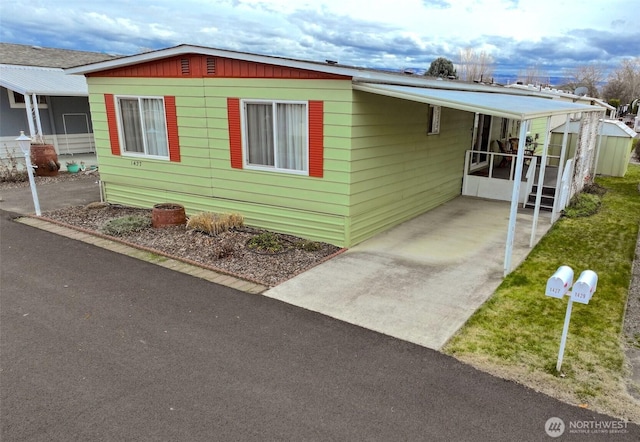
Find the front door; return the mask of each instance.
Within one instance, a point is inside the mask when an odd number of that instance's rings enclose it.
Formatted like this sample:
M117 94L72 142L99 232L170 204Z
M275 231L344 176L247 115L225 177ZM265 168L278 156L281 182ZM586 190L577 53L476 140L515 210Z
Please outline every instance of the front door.
M478 169L484 167L488 164L488 155L481 153L484 152L488 152L490 148L490 138L492 119L491 115L476 114L474 124L474 138L473 148L474 152L471 157L471 170Z

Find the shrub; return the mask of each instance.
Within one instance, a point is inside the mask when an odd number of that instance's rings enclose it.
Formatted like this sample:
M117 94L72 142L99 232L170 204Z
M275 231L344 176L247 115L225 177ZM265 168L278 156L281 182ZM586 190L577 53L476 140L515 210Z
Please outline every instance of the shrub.
M131 215L112 219L104 224L101 229L102 233L113 236L121 236L146 229L151 227L151 219L149 216L137 215Z
M235 213L219 214L208 212L204 212L193 215L188 219L186 228L202 232L214 236L233 228L243 227L244 223L244 219L242 215Z
M640 138L637 137L632 140L632 149L635 153L636 159L640 160Z
M564 211L564 216L569 218L584 217L597 213L601 204L601 199L597 194L582 192L573 197L568 207Z
M281 252L285 250L286 245L275 233L267 231L259 234L251 238L247 243L247 247L252 250L270 253L277 253Z
M321 245L318 243L314 241L306 240L304 240L297 243L296 242L296 247L303 250L307 252L312 252L317 251L321 249Z
M594 182L589 184L588 184L583 187L582 192L600 196L602 196L607 192L606 188Z
M12 150L7 149L7 158L5 159L0 158L0 182L21 182L27 180L27 173L26 169L18 169L18 161L15 155L15 149L10 149Z

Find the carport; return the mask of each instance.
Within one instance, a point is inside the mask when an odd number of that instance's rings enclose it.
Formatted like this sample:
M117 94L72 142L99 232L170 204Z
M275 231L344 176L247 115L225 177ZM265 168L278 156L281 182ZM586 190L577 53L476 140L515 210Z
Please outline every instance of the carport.
M475 88L471 85L460 85L456 83L442 82L442 87L433 86L425 87L376 83L364 80L353 82L353 88L360 91L450 108L520 121L519 145L517 151L515 177L522 177L526 136L532 120L546 117L546 135L540 162L538 183L544 182L551 127L551 116L566 116L567 127L570 121L580 115L580 139L576 157L565 165L567 150L567 132L565 131L560 149L560 158L556 184L556 199L550 219L552 223L573 194L580 191L588 178L594 175L591 171L593 165L600 122L606 111L603 107L583 104L570 101L563 101L557 97L518 90L495 87L495 93L485 86ZM516 229L518 202L520 194L521 179L514 179L512 188L510 214L504 256L503 274L506 276L513 268L512 258ZM530 238L530 248L534 245L539 217L542 197L542 186L538 186L533 217L531 221Z
M461 196L359 244L340 255L266 292L267 296L401 339L434 349L440 349L481 305L490 297L506 275L526 257L537 240L545 234L562 207L558 205L552 213L540 211L541 193L537 193L535 210L518 210L519 179L515 179L510 202ZM599 116L604 112L603 108L535 96L506 94L497 88L495 93L487 92L486 86L480 91L451 89L445 85L440 89L360 82L355 82L353 88L361 91L506 118L520 120L520 142L524 143L529 123L534 118L547 118L547 132L552 115L565 115L568 122L572 115L582 114L584 156L561 172L556 186L560 188L563 174L569 184L569 191L579 191L590 168L590 158L596 145ZM516 176L522 176L524 161L524 146L520 144L516 161ZM539 181L544 181L548 141L544 142ZM562 143L562 165L565 161L567 138L565 133ZM540 216L547 222L538 223Z

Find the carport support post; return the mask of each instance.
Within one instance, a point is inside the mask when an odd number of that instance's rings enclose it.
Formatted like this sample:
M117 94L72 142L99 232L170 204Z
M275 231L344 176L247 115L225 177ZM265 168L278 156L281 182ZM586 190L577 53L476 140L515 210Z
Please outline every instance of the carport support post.
M560 207L560 198L562 178L566 166L565 162L567 147L567 143L570 119L570 114L567 114L566 117L563 136L561 146L561 150L556 181L554 201L551 218L551 225L555 222L559 215L558 214L560 210L564 209L564 207ZM546 136L550 137L550 133Z
M532 227L530 239L530 247L534 247L538 223L540 208L546 170L547 157L550 135L549 137L550 132L551 116L547 117L546 134L541 161L538 182Z
M529 127L530 120L521 120L519 138L519 143L516 161L516 165L512 195L508 232L505 251L504 270L505 278L511 270L511 266L513 247L514 243L517 213L522 174L524 159L524 149L526 137Z

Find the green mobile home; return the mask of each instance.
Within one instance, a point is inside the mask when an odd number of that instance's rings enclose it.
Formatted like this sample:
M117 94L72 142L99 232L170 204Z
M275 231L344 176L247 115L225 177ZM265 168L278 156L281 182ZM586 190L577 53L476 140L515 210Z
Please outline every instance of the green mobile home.
M489 86L456 84L413 76L343 66L333 62L319 63L184 45L69 69L66 73L86 75L103 192L105 201L143 207L165 202L183 203L188 214L204 211L242 213L248 224L348 247L461 195L466 153L481 136L476 125L480 114L522 118L522 112L514 114L488 104L496 91ZM503 94L516 99L548 101L508 92ZM477 144L488 152L490 140Z

